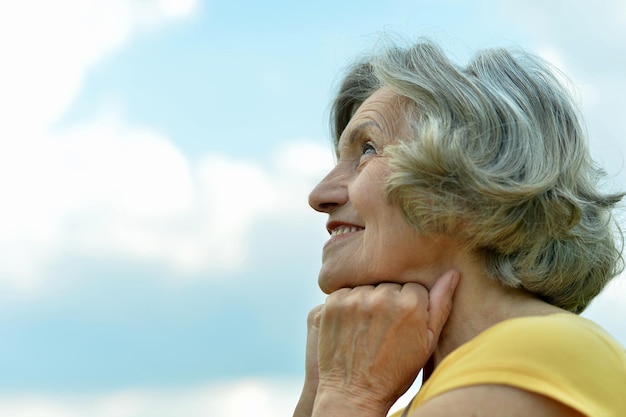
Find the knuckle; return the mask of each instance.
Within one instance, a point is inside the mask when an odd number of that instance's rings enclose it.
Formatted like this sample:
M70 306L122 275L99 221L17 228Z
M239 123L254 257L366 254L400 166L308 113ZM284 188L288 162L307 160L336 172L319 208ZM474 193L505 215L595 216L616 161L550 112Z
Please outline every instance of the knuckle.
M355 303L356 304L359 297L359 291L355 291L356 289L347 288L343 288L336 291L328 295L325 302L324 307L324 311L327 313L333 313L333 314L344 311L354 308Z
M317 318L318 318L320 313L324 306L325 305L319 305L310 310L310 311L307 316L307 323L309 327L315 323Z

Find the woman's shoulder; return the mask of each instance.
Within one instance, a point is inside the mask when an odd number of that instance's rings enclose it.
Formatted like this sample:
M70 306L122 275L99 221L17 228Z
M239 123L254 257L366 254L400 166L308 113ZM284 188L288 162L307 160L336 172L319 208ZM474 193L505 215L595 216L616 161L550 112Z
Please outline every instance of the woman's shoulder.
M504 338L503 342L513 339L517 341L524 341L532 344L543 341L557 343L566 343L571 342L572 338L580 341L581 339L619 352L623 355L624 349L612 336L596 323L586 318L570 313L565 312L540 316L529 316L512 318L501 322L489 328L477 336L475 340L479 342L486 339L497 339Z
M496 373L505 370L532 378L544 379L550 377L552 381L563 383L574 380L599 381L606 380L620 381L622 387L626 387L626 349L601 327L592 321L570 313L560 313L543 316L532 316L509 319L495 325L485 331L450 355L448 367L478 369L488 372L492 368Z
M477 354L484 353L491 348L507 355L519 352L526 358L532 358L555 355L562 359L565 352L571 359L571 355L579 355L585 358L585 362L594 359L592 355L601 353L602 357L596 358L604 364L607 360L606 354L626 366L626 349L600 326L589 319L570 313L559 313L547 315L519 317L503 321L486 330L465 346L461 346L466 350L473 351Z
M623 395L626 384L626 352L622 346L598 325L587 319L568 313L560 313L543 316L520 317L506 320L491 327L454 351L439 364L416 398L418 404L422 404L440 394L461 388L484 385L507 386L543 396L565 405L586 415L612 416L612 409L626 413L626 402Z

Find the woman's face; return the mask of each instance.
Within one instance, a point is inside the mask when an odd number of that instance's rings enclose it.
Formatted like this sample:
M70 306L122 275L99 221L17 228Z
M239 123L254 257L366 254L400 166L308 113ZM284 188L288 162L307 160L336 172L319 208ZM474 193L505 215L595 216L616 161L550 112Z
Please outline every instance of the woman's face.
M338 163L330 173L314 188L309 197L311 208L329 215L327 229L331 236L324 246L319 281L320 288L327 293L346 287L377 284L383 282L418 282L430 288L436 278L452 266L451 254L456 244L451 238L427 236L418 233L405 219L400 209L390 203L384 189L388 168L387 157L382 154L385 146L394 143L397 138L410 139L405 117L407 106L406 99L382 87L369 97L360 107L342 134L338 146Z

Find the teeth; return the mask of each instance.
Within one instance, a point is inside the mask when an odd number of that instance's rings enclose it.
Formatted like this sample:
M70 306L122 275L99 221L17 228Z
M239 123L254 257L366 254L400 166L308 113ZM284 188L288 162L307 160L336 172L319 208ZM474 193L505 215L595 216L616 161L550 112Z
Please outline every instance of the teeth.
M330 233L331 238L342 234L347 233L355 232L365 229L361 227L351 226L340 226L332 230L331 235Z

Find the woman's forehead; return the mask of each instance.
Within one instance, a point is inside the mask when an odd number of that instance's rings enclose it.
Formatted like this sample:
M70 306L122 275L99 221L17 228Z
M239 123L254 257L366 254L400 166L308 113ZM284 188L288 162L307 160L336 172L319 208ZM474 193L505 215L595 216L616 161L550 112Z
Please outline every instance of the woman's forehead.
M382 87L377 90L364 101L352 117L341 135L337 144L337 148L351 144L360 134L367 133L373 133L377 131L386 136L396 137L406 128L408 113L407 98L386 87Z

